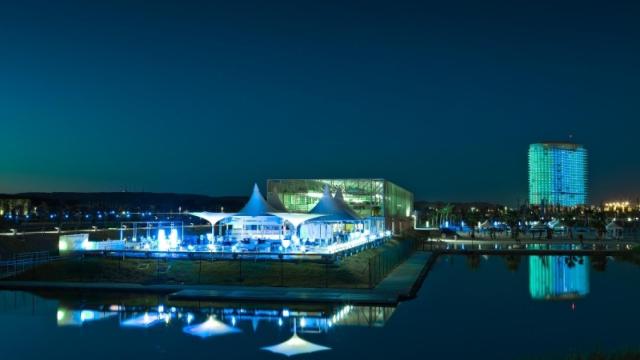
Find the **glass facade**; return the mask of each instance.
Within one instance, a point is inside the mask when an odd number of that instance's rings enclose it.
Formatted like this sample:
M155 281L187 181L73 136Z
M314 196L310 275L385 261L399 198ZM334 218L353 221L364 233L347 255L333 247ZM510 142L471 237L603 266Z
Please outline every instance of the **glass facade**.
M324 186L328 185L332 194L341 188L346 203L361 217L409 218L412 214L413 208L413 194L401 187L389 181L382 179L269 179L267 183L268 198L278 197L287 210L291 212L308 212L314 207L322 196Z
M572 206L585 205L587 201L587 177L586 173L587 159L586 149L580 145L569 143L538 143L530 145L528 154L529 170L529 201L531 205Z

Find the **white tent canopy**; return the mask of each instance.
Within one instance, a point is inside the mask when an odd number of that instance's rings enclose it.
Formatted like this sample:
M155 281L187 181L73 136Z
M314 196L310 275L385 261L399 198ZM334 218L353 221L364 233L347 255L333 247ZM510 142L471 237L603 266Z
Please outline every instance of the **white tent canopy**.
M610 231L615 230L622 230L625 228L619 223L615 221L611 221L610 223L606 225L606 229Z
M333 199L340 209L342 210L354 218L358 218L360 217L345 201L343 193L341 189L338 189L334 195Z
M212 227L214 225L221 220L222 220L229 217L234 216L234 213L226 213L204 212L190 212L189 215L195 216L203 219L211 223Z
M252 194L248 201L245 205L236 215L245 216L264 216L271 212L277 212L265 199L262 195L256 183L254 186Z
M335 221L350 221L359 219L358 215L349 208L342 198L341 192L337 193L338 198L334 198L329 191L329 187L325 185L322 196L319 201L309 212L311 214L319 214L324 215L324 219Z
M320 351L331 350L330 348L312 343L301 338L295 333L294 333L292 337L286 341L282 343L272 346L264 347L261 349L280 354L290 357L296 355L310 353Z
M297 228L301 224L309 220L323 216L323 214L317 214L295 213L289 213L275 212L270 214L280 218L291 223Z
M211 316L205 322L195 325L187 326L183 328L183 332L192 335L197 336L201 338L205 338L213 336L217 336L231 334L239 333L242 331L240 329L230 326L218 320Z

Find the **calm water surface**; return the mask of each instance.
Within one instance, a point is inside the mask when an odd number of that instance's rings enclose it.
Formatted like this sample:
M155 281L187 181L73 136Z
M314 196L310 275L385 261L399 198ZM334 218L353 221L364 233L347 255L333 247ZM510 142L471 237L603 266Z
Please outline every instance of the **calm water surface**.
M3 359L32 359L39 358L92 359L255 358L285 359L285 355L270 352L261 348L282 343L295 333L302 339L331 349L298 356L311 359L422 358L441 359L466 359L471 358L510 359L544 357L560 358L578 352L623 350L640 348L637 326L639 318L637 308L640 303L640 267L609 258L602 272L602 263L587 259L559 257L524 257L507 262L503 257L475 258L453 256L441 258L426 279L417 299L402 303L395 308L338 306L253 305L249 304L171 303L160 297L103 296L99 298L73 295L0 292L0 353ZM304 350L304 346L288 350Z

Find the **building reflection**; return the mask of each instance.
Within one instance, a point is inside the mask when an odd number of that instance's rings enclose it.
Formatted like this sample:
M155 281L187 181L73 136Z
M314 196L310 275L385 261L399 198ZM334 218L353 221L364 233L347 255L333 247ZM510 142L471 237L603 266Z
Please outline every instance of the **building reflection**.
M590 291L589 282L589 274L590 262L588 257L584 256L575 256L567 255L555 256L529 256L529 289L531 297L536 300L568 300L581 298L587 295Z
M109 305L73 304L61 303L57 310L57 326L80 326L86 323L109 318L118 318L120 328L147 328L163 324L178 323L185 327L185 333L200 336L204 335L200 331L215 335L218 330L220 334L238 333L232 329L251 328L255 333L264 325L282 327L297 328L297 333L326 333L337 327L349 326L382 327L395 311L393 307L343 305L339 306L325 305L312 306L308 305L271 307L267 305L225 305L215 304L196 308L159 305L150 307L144 306L115 304ZM198 323L207 325L197 327Z

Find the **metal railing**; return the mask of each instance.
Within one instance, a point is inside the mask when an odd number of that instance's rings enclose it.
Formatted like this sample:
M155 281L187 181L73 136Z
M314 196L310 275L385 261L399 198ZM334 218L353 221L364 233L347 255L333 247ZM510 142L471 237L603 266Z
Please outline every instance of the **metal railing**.
M407 239L402 241L395 247L386 249L375 256L369 258L368 271L369 269L369 288L373 288L398 266L410 257L416 250L422 250L423 245L423 241L418 239Z
M0 279L6 279L15 276L39 265L45 264L60 258L59 256L53 256L47 251L39 251L37 252L27 252L14 255L13 259L4 260L0 261Z

